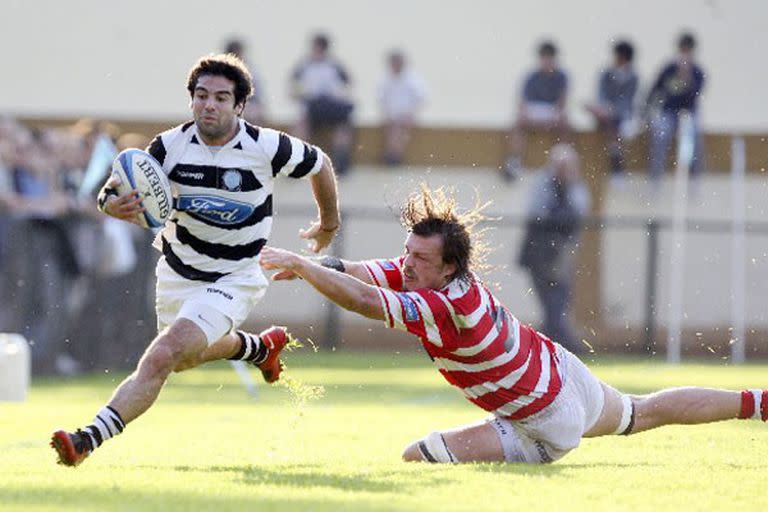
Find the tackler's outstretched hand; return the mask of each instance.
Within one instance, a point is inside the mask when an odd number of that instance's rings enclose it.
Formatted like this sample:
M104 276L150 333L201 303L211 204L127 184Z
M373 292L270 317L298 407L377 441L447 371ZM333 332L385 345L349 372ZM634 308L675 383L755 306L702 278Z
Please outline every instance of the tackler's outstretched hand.
M267 246L265 246L260 253L260 263L263 269L268 270L277 270L278 272L272 276L272 280L276 281L281 280L290 280L299 277L295 271L300 267L303 258L296 254L286 250Z
M340 225L339 223L332 227L324 227L320 221L314 221L308 229L304 230L300 230L300 237L310 241L310 250L315 253L318 253L328 246L338 232Z

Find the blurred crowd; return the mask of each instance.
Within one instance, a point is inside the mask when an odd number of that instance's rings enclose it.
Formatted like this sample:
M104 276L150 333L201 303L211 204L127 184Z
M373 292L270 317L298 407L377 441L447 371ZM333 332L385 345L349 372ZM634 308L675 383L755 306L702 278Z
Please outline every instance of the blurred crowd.
M23 334L31 342L34 372L72 374L101 365L130 366L141 348L131 347L131 340L142 340L153 335L151 296L153 259L148 232L97 213L94 197L119 149L147 146L145 135L122 132L110 123L82 120L70 126L30 127L8 116L0 118L0 290L4 299L0 314L0 330ZM579 157L572 145L568 109L568 72L559 59L559 49L554 41L542 41L537 48L538 65L526 75L519 96L518 115L510 128L508 154L501 166L503 178L513 184L522 172L527 138L543 132L554 133L556 144L549 152L549 161L532 184L529 221L519 263L530 272L545 314L545 329L575 351L578 347L567 321L571 293L572 257L582 221L588 210L589 196L581 176ZM644 99L637 97L642 85L634 67L635 48L629 40L614 41L610 65L600 72L594 99L584 103L605 138L606 157L613 183L622 182L627 142L646 128L649 132L649 177L656 188L665 168L668 149L682 112L689 112L695 148L691 171L696 175L701 169L701 138L696 120L697 101L704 84L704 73L695 60L696 40L686 32L676 42L677 53L650 83ZM354 104L351 73L333 54L330 36L320 33L310 38L307 54L300 59L290 77L291 95L299 103L301 115L291 129L295 135L312 141L324 134L338 174L343 175L352 164ZM426 86L402 49L393 49L385 55L383 72L377 91L384 140L381 161L386 166L401 165L428 94ZM246 106L243 117L257 125L268 122L262 81L242 39L230 39L222 49L240 56L252 71L255 93ZM546 261L540 257L544 246L549 249Z
M704 86L704 72L695 59L696 41L694 35L685 32L676 41L676 53L644 87L634 65L636 49L630 40L613 41L610 62L599 74L594 98L584 103L584 108L594 116L598 128L606 140L606 156L614 184L621 184L624 176L626 144L642 132L649 131L649 175L652 188L657 189L666 164L668 150L682 111L690 114L694 154L690 170L695 176L701 169L701 139L697 120L698 98ZM350 166L354 135L353 124L355 105L352 92L353 78L346 66L333 54L331 38L326 34L317 33L310 40L307 54L301 58L290 77L292 97L299 103L301 115L292 130L297 136L313 140L323 128L330 132L330 149L338 173L343 175ZM569 72L560 61L560 50L553 40L544 40L537 46L537 65L524 78L518 97L517 115L508 135L508 154L501 167L503 177L509 182L515 182L522 171L527 137L531 133L553 132L556 142L570 142L572 129L569 120ZM380 160L383 165L397 166L403 163L413 128L427 99L427 87L402 49L393 49L385 55L384 67L377 91L384 144ZM262 84L255 69L251 67L255 80L257 93L245 116L257 124L263 123L265 110ZM224 49L237 54L247 61L244 41L234 38Z
M102 215L95 208L95 191L103 182L119 147L145 146L146 138L137 134L121 134L113 125L85 120L66 127L30 128L9 117L0 118L0 289L4 304L0 311L0 332L22 333L31 343L33 370L36 374L73 374L93 368L98 364L120 364L119 358L133 357L128 346L114 354L100 346L101 340L122 339L121 330L143 328L152 311L146 304L149 287L134 286L144 277L150 281L148 244L141 241L147 234L141 230ZM133 286L119 286L120 279L132 282ZM119 318L102 312L121 312Z

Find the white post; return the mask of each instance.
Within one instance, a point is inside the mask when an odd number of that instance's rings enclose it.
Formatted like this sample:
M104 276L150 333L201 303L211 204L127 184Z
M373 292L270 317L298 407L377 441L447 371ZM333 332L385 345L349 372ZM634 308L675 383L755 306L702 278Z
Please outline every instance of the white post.
M672 247L670 259L670 267L669 288L670 304L668 322L667 355L667 362L677 364L681 359L681 339L683 310L684 266L686 235L686 224L688 197L688 182L690 167L694 154L695 133L691 115L686 111L681 111L678 118L677 135L677 162L674 180L673 209Z
M731 275L731 317L732 321L731 346L731 359L734 364L741 364L745 362L745 339L746 335L745 314L745 289L746 285L745 268L745 170L746 166L745 149L745 144L742 137L733 137L731 151L732 169L732 177L731 181L732 197Z
M31 370L31 356L28 342L22 335L13 333L0 333L0 401L22 401L26 400L30 382Z
M258 399L258 389L256 384L248 369L248 365L242 361L234 360L229 362L235 371L249 395L254 399Z

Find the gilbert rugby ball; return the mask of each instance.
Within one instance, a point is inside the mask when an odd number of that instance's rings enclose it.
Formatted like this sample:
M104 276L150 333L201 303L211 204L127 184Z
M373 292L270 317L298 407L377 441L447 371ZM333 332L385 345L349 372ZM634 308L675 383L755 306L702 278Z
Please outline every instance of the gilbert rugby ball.
M162 227L170 215L172 207L172 194L170 184L159 162L145 151L133 148L122 151L115 159L112 166L112 172L119 180L120 184L117 188L118 193L122 195L134 189L138 190L142 197L142 205L145 211L138 215L138 222L145 228L155 228Z

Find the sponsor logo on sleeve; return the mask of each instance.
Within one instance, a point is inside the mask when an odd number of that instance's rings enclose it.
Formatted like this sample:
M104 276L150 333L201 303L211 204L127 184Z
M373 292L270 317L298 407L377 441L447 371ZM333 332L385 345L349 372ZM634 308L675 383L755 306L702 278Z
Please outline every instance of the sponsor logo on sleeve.
M403 307L405 314L405 321L412 322L417 321L419 317L418 308L416 304L412 298L406 293L399 292L395 295L397 295Z

